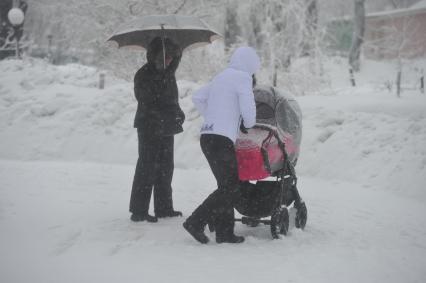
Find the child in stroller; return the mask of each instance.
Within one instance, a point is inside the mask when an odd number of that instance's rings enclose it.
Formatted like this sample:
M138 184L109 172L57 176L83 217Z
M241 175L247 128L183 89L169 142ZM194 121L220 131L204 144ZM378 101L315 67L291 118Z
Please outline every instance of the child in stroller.
M252 128L247 130L247 134L240 133L236 143L236 147L240 184L240 197L235 206L236 210L244 217L235 220L251 226L256 226L260 223L270 225L272 238L279 238L281 234L286 235L289 228L289 215L287 207L293 203L296 210L295 227L304 229L307 219L307 207L297 191L297 179L294 168L297 162L300 146L302 129L300 108L294 98L288 94L284 94L272 87L255 87L254 92L257 114L256 125ZM269 177L275 177L275 180L263 180ZM270 220L260 219L271 216Z

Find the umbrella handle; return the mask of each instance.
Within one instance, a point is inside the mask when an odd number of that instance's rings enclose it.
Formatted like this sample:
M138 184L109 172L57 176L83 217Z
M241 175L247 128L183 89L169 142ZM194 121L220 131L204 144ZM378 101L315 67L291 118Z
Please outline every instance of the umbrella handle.
M166 55L165 52L165 39L164 24L161 24L162 36L162 45L163 53L162 51L163 55L163 67L164 71L166 69L165 60Z

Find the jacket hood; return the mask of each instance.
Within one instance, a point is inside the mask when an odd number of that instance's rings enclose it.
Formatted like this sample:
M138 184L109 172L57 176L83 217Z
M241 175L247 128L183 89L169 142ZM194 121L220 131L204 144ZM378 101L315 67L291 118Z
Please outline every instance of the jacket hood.
M229 65L229 67L235 69L246 72L247 73L251 75L252 75L258 71L260 67L260 59L253 48L249 47L241 47L237 49L236 49L231 57Z

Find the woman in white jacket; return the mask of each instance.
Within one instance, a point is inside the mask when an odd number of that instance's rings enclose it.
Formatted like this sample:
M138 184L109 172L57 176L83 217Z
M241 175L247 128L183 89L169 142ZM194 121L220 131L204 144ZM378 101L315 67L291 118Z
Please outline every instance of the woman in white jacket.
M240 243L244 241L244 237L234 235L234 203L239 191L238 169L234 145L241 125L249 128L255 125L256 117L256 111L254 97L252 89L252 77L260 66L260 60L253 48L247 47L240 47L232 55L228 68L216 75L210 83L197 91L193 97L193 102L204 119L201 131L200 145L203 152L217 181L218 188L211 194L202 203L183 224L184 228L198 241L205 244L210 240L204 233L205 224L212 224L216 230L216 243Z

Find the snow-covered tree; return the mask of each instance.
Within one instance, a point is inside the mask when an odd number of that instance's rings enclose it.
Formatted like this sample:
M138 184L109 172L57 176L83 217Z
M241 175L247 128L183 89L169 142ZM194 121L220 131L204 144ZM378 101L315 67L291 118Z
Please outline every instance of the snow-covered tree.
M200 48L185 53L178 71L178 77L198 80L210 78L218 69L223 68L235 44L248 44L256 48L262 59L263 65L260 81L267 84L277 84L282 80L286 86L291 84L287 74L300 68L292 68L292 63L297 59L305 56L304 60L310 63L309 74L299 75L313 81L321 72L322 41L323 35L319 12L323 2L311 0L296 1L288 0L220 0L216 1L184 0L68 0L28 0L30 9L27 28L36 48L47 51L51 37L53 57L58 58L65 55L74 57L82 62L113 70L118 75L129 78L145 60L144 54L114 48L105 42L120 24L133 18L151 14L177 13L197 16L203 19L224 35L224 41L228 48L224 51L223 46L217 47L219 43L215 43L215 48Z
M227 1L226 8L224 32L224 38L225 46L228 50L233 44L237 43L238 38L241 34L241 30L238 21L237 9L237 5L236 1L229 0L231 1Z
M221 19L211 16L211 11L223 9L222 1L216 1L176 0L172 1L160 0L124 0L120 1L112 0L72 0L64 1L44 0L30 1L29 5L31 13L26 27L36 47L47 51L49 35L52 40L52 51L55 58L66 57L74 57L82 62L96 65L100 67L110 69L122 77L130 78L136 69L146 60L143 53L117 49L106 42L107 38L112 35L119 25L136 17L151 14L167 14L174 13L194 15L214 23L222 23ZM183 60L181 69L187 64ZM200 51L198 56L203 56Z
M314 50L314 43L312 42L315 38L315 34L317 33L318 27L318 11L317 0L304 0L307 1L306 6L306 10L305 23L306 33L304 37L302 54L306 56L307 56L311 55Z
M314 54L319 52L312 52L319 48L319 40L322 36L321 30L317 29L316 10L316 1L302 1L276 0L272 1L252 0L247 2L243 5L239 5L239 11L242 22L243 32L245 37L251 45L255 46L260 54L268 75L263 81L266 80L275 85L279 79L277 76L279 71L288 71L293 60L304 55L310 55L314 57ZM310 25L305 24L309 21Z

